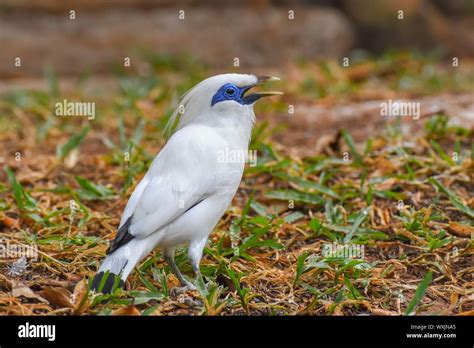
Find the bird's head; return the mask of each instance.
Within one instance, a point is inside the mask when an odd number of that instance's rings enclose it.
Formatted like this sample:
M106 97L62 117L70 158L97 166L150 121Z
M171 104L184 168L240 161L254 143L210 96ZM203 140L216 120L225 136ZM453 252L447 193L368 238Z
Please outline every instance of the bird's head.
M256 101L265 96L278 95L283 94L280 92L260 92L250 93L249 90L257 85L268 81L279 80L279 78L267 76L260 76L241 74L226 74L212 77L204 81L202 81L212 85L211 94L213 93L210 104L211 107L220 108L223 110L230 108L246 106L252 106Z
M248 74L234 74L224 74L218 75L205 79L190 90L181 98L179 106L173 115L167 127L168 129L176 125L178 129L192 123L199 123L208 125L233 124L239 123L252 125L254 121L253 104L263 97L284 94L281 92L255 92L251 91L252 88L265 82L270 81L279 80L279 78L267 76L259 76Z

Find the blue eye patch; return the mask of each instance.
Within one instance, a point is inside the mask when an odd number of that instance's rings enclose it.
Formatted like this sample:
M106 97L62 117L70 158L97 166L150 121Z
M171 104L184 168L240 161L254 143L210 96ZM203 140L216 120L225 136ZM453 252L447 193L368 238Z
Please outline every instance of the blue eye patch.
M252 85L243 87L239 87L231 83L227 83L220 88L215 94L212 99L211 103L211 107L217 103L223 101L235 101L243 105L253 104L258 98L251 97L253 95L244 96L245 92L255 85Z

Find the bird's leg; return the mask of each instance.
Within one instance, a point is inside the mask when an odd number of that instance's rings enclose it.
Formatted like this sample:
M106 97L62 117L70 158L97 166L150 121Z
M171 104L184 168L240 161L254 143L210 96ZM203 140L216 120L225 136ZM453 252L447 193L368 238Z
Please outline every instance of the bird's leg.
M201 279L202 277L199 267L199 264L192 264L193 269L195 276L195 282L199 281L200 277Z
M195 283L199 282L202 278L199 267L202 256L203 251L207 238L195 243L192 242L189 247L188 254L193 270L195 274Z
M199 282L204 282L199 267L202 256L203 249L207 239L202 240L197 243L191 242L189 247L188 254L191 265L195 274L195 279L194 283L198 286ZM188 299L187 301L189 306L196 307L203 307L203 302L199 300ZM208 287L205 284L203 285Z
M193 284L184 278L184 277L177 266L174 259L174 253L175 249L171 249L167 249L163 251L164 258L167 263L170 267L173 273L178 279L180 281L181 287L176 287L171 289L171 293L174 295L178 295L187 291L188 290L194 290L195 288Z

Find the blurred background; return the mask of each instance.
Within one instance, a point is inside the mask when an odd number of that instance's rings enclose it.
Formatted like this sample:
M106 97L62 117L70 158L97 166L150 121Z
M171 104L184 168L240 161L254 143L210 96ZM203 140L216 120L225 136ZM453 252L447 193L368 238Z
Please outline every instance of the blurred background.
M163 55L188 54L214 68L228 68L233 66L235 56L240 59L240 66L247 68L276 66L299 59L348 56L356 49L375 54L395 49L431 51L443 57L453 56L472 57L474 53L474 0L382 0L378 1L348 0L297 1L285 0L230 1L204 0L173 1L168 0L43 0L0 0L0 79L42 75L46 66L52 66L59 75L108 73L123 66L123 57L131 57L131 69L140 68L136 63L150 51ZM19 70L13 63L16 56L22 58L22 66ZM75 11L73 20L70 11Z
M5 93L18 102L22 93L30 89L50 90L57 87L56 97L77 96L79 86L81 98L98 102L118 91L133 96L135 104L154 122L169 112L179 96L194 84L210 75L226 72L273 74L283 79L286 96L279 105L280 117L272 116L270 122L284 124L292 130L291 135L278 140L293 149L303 144L298 152L305 155L314 151L306 147L306 141L318 136L333 135L340 127L349 127L356 139L364 139L368 132L376 132L385 122L379 114L379 99L429 97L422 101L422 115L430 115L444 111L459 124L471 126L474 122L472 90L474 83L474 1L464 0L447 1L435 0L330 0L314 1L266 0L230 2L211 0L202 1L138 0L78 0L64 1L0 0L0 93Z

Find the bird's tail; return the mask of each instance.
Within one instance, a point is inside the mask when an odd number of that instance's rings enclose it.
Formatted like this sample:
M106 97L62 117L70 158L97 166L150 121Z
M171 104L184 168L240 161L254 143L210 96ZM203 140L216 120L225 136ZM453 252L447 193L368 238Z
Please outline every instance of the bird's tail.
M138 262L136 255L133 251L133 245L127 244L117 249L106 257L92 281L91 289L98 292L107 293L111 293L116 287L122 287L128 276Z

